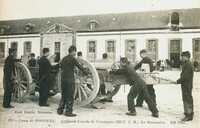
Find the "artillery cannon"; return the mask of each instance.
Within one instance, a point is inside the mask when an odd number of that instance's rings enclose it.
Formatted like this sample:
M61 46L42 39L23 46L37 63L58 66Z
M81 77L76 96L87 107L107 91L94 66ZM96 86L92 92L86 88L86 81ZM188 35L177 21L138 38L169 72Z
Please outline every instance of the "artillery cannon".
M75 92L74 97L75 101L74 103L79 106L84 106L93 102L97 102L102 99L108 99L114 96L119 90L121 86L121 85L128 84L124 75L118 75L111 73L106 69L98 68L96 69L92 64L87 61L83 59L78 59L79 63L90 72L87 76L82 73L79 69L76 69L75 74ZM23 102L23 101L26 96L31 94L37 90L38 86L38 79L39 67L29 67L26 65L20 62L16 62L16 81L17 81L14 87L14 91L13 96L14 99L19 102ZM54 92L53 96L54 95L60 92L61 80L61 71L57 70L59 71L54 72L53 75L53 79L54 83L52 87L50 87ZM155 76L158 73L150 73L152 74L144 73L140 73L141 77L146 78L147 75L154 79L155 84L162 82L160 81L163 80L168 83L172 82L172 81ZM110 70L114 70L119 67L119 63L115 63L111 66ZM101 93L101 84L105 84L105 90L104 94Z
M76 69L75 74L75 95L74 93L75 103L79 106L83 106L88 104L94 101L94 99L98 99L98 101L103 98L110 97L116 94L119 89L119 86L114 86L109 88L109 92L104 95L99 95L100 84L100 80L98 71L96 70L94 66L87 61L83 59L78 59L79 63L90 72L89 73L86 77L79 69ZM26 65L20 62L16 62L15 64L16 66L16 70L15 68L16 74L16 83L14 86L13 99L18 102L23 102L25 97L35 92L39 86L38 85L39 67L29 67ZM57 72L53 72L53 83L54 83L52 87L50 87L53 92L54 92L53 96L54 95L60 92L61 87L61 74L59 69ZM112 84L109 85L112 86Z

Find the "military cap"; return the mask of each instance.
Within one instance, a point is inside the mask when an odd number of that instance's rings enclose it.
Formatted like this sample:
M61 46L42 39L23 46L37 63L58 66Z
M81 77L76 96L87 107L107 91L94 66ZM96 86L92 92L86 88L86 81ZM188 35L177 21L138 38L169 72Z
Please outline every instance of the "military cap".
M190 56L191 56L189 51L185 51L181 53L181 56L184 56L190 58Z
M147 50L146 49L142 49L140 52L140 54L143 53L147 53Z

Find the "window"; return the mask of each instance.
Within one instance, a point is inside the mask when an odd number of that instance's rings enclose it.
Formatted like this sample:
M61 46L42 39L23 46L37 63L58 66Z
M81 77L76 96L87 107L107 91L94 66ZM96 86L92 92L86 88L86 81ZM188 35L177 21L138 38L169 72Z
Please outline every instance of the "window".
M91 20L89 23L89 28L90 30L94 30L97 26L97 24L98 24L96 20Z
M195 38L197 39L193 39L193 57L194 61L196 61L200 62L200 38Z
M28 41L24 42L24 55L29 55L31 52L32 46L32 42Z
M106 52L108 55L108 59L111 60L115 60L115 54L116 50L115 45L115 41L113 40L110 40L106 41Z
M55 46L54 49L55 47L54 52L56 53L60 53L60 51L61 43L59 42L55 42Z
M16 49L16 56L18 52L18 42L11 42L11 47L12 49Z
M171 24L179 25L179 13L177 12L173 12L171 15Z
M4 42L0 42L0 59L5 57L5 43Z
M89 53L95 53L96 49L96 42L94 41L89 41Z
M179 18L179 13L177 12L173 12L170 16L170 30L173 31L179 31L179 21L180 23Z
M170 49L169 54L169 55L172 66L172 67L177 68L181 67L180 66L180 56L182 49L181 40L179 39L174 39L170 40L170 42L169 51Z
M146 48L149 54L149 56L153 61L157 61L158 51L158 40L156 39L149 39L148 41L147 39Z
M128 59L130 62L134 62L136 57L136 47L135 40L126 40L125 43L125 55Z
M90 41L88 41L88 50L87 57L89 61L95 61L96 57L96 41L92 40Z

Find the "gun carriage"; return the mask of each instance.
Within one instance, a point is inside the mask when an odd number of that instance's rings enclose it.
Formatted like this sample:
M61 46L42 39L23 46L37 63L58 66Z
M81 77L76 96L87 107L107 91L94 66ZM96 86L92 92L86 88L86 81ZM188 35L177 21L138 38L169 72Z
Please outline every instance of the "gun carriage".
M103 68L98 68L94 67L94 65L83 59L79 59L78 61L83 65L83 67L87 69L89 73L88 75L84 75L79 69L75 69L75 84L75 92L74 96L75 100L75 104L79 106L83 106L89 104L93 102L97 102L102 99L108 99L114 96L119 90L122 84L123 85L128 84L124 75L118 75L111 72L110 71L116 70L121 67L119 67L119 63L115 63L109 68L111 69ZM38 85L39 81L38 77L39 75L39 68L38 66L34 67L29 67L26 65L20 62L16 62L16 84L15 82L14 88L13 99L17 101L18 102L23 102L25 97L34 93L36 92L39 87ZM61 71L56 69L53 69L51 74L52 78L52 85L50 88L50 95L53 96L60 92L61 78ZM138 73L146 80L150 78L151 80L149 81L154 82L154 84L162 83L163 79L166 83L171 83L172 81L162 78L158 76L158 73L140 73L142 72ZM105 86L105 92L106 93L102 94L101 89L101 85L104 84Z

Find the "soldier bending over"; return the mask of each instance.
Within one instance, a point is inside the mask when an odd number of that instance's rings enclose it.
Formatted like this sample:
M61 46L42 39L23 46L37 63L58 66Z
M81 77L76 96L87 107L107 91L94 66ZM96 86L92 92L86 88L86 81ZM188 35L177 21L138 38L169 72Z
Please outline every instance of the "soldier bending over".
M152 116L155 117L159 117L158 109L157 108L155 103L151 98L148 91L146 84L140 77L136 72L133 65L130 62L129 63L127 58L121 58L120 62L121 68L116 71L113 72L115 73L125 75L129 84L132 85L129 92L127 97L128 107L128 113L125 114L133 116L137 115L136 114L135 105L134 101L137 96L138 96L142 91L144 95L144 99L148 105L149 109L152 113Z

